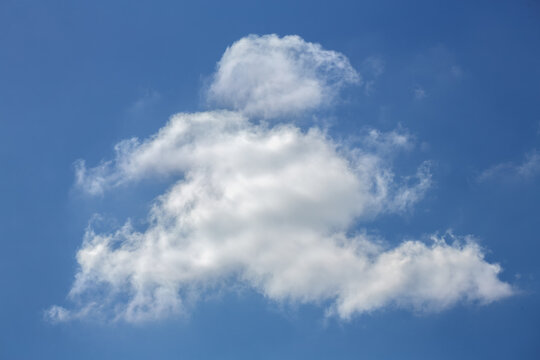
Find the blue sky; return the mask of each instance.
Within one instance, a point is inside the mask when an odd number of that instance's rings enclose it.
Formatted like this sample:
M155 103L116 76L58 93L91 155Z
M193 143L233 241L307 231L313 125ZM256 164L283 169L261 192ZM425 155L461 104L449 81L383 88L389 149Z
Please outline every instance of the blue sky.
M395 1L269 2L73 2L1 1L0 12L0 180L3 190L0 222L0 359L182 358L193 359L298 359L539 358L540 298L537 225L540 214L540 66L540 5L535 1L435 3L421 0L413 5Z

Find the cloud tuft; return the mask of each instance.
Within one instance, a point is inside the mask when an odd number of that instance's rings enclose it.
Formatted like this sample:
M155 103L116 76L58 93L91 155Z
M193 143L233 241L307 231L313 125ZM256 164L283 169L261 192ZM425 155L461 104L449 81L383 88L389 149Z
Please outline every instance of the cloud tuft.
M307 42L298 36L285 36L269 35L261 36L251 35L236 42L227 49L219 62L212 82L208 90L208 96L211 101L254 117L271 118L297 114L307 110L312 110L331 103L342 86L361 82L359 74L354 70L345 56L337 52L325 50L318 44Z
M501 163L493 166L481 172L477 179L478 182L485 182L490 180L517 181L526 181L535 178L540 172L540 154L537 150L533 150L525 155L525 157L522 163L518 164L511 162Z

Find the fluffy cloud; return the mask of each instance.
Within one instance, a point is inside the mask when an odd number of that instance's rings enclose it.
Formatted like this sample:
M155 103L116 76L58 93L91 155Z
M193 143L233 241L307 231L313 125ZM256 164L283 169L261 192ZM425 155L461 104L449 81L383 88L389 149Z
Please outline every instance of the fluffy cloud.
M482 250L472 238L457 238L450 234L428 241L408 240L392 248L358 228L381 214L406 212L421 199L431 183L428 163L421 164L414 173L399 177L391 170L395 153L411 149L412 141L406 133L370 131L351 145L336 141L316 126L303 130L291 123L269 124L250 121L249 114L268 116L293 112L310 107L316 97L291 105L283 98L297 81L299 89L312 88L327 94L334 85L357 78L344 57L294 37L246 37L229 48L219 64L214 91L239 102L238 111L215 111L176 115L156 134L144 140L130 139L117 144L115 158L90 169L82 161L77 164L76 179L79 188L91 194L105 194L124 184L151 177L164 177L174 181L173 185L155 200L148 217L148 226L142 230L135 230L129 222L113 232L96 232L90 225L77 256L79 269L69 297L75 305L70 309L54 305L46 314L55 321L95 316L134 322L155 319L185 311L199 299L224 288L249 287L275 301L328 304L328 313L344 319L387 306L434 310L442 309L464 300L485 303L510 295L513 289L498 278L500 267L485 261ZM238 85L225 75L231 72L254 93L238 94ZM281 61L279 69L265 63L258 70L253 65L267 56ZM247 64L233 69L243 58Z
M429 172L421 165L413 185L407 185L394 175L390 168L392 153L410 146L410 140L405 134L370 131L357 148L347 148L336 143L316 127L303 131L292 125L255 125L239 113L219 111L193 114L178 114L154 136L144 141L130 140L117 146L116 160L89 170L80 170L88 176L80 179L80 184L92 192L97 184L115 186L149 176L179 175L183 178L156 200L149 217L150 226L143 232L136 232L129 223L114 233L96 233L89 227L77 258L80 268L71 292L71 298L82 303L80 309L72 311L57 307L51 309L51 315L59 320L95 313L105 313L114 318L137 321L157 318L184 311L186 302L232 282L248 286L277 301L310 302L331 301L329 311L343 318L391 304L405 307L439 309L464 299L488 302L510 294L510 287L498 280L499 266L485 262L480 248L472 241L447 243L440 238L429 245L419 241L407 241L395 248L386 248L365 233L347 234L357 220L368 220L381 213L405 211L419 199L430 184Z
M350 64L345 56L337 52L325 50L318 44L310 43L297 36L286 36L281 38L275 35L258 36L252 35L239 40L227 49L218 64L216 73L208 91L209 99L219 104L242 112L251 116L267 118L293 114L312 109L331 103L340 87L348 83L360 83L360 77Z

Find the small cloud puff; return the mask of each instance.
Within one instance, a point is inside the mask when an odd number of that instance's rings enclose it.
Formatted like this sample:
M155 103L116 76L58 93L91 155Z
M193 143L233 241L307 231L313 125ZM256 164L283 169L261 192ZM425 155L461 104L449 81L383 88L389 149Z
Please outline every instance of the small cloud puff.
M478 182L485 182L491 180L516 181L523 181L532 179L540 174L540 154L537 150L533 150L525 155L524 160L518 164L511 162L501 163L493 166L481 172L477 179Z
M426 91L421 86L417 86L413 91L414 97L416 100L420 100L424 99L427 95Z
M375 83L376 79L384 73L385 68L385 64L382 58L377 56L370 56L363 62L361 70L364 77L364 93L367 95L371 95L375 90Z
M211 84L208 90L208 98L213 102L255 117L270 118L296 114L308 110L312 110L331 103L342 86L361 82L360 76L350 64L347 58L338 52L325 50L318 44L307 42L298 36L285 36L269 35L261 36L251 35L236 42L227 49L219 62Z

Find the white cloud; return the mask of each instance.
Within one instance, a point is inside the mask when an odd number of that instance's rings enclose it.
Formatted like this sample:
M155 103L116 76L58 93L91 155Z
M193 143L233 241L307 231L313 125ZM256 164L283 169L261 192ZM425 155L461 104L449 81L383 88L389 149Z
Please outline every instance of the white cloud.
M307 42L297 36L286 36L281 38L276 35L255 36L251 35L236 42L227 49L218 64L216 72L208 91L209 100L252 116L268 118L291 115L307 110L312 110L332 102L340 87L348 83L360 83L360 77L350 64L347 58L338 52L325 50L318 44Z
M223 56L210 91L212 96L238 110L177 114L156 134L145 140L130 139L117 144L115 158L88 169L83 161L76 163L76 185L90 194L103 194L127 183L153 177L165 177L175 182L165 193L157 197L148 216L148 226L142 230L135 230L129 221L119 229L109 232L96 232L90 225L77 256L79 267L70 295L72 309L53 305L45 315L57 322L78 318L97 317L134 322L161 318L186 311L198 300L218 290L237 286L252 288L273 301L328 304L328 313L343 319L387 306L433 310L441 310L462 300L485 303L510 295L512 288L498 278L500 266L485 261L482 250L471 237L458 239L451 234L426 242L412 239L392 248L358 228L378 215L409 211L424 195L431 183L428 163L421 164L414 175L398 176L391 170L395 154L412 148L411 136L399 131L384 133L373 129L350 146L334 140L318 127L303 130L292 124L258 124L249 120L250 115L267 117L290 114L324 104L344 82L360 81L343 54L326 51L295 36L280 38L271 35L262 37L250 36L232 45Z
M411 145L407 135L394 132L386 134L373 130L360 142L365 145L351 149L334 142L318 128L312 128L304 132L292 125L256 126L239 113L221 111L192 114L178 114L154 136L144 141L131 140L118 146L116 160L89 170L81 170L85 175L79 183L94 193L96 184L105 188L150 176L183 175L182 179L157 199L149 216L149 227L143 232L135 231L129 223L114 233L96 233L89 227L77 258L80 268L70 295L79 306L72 310L54 307L49 314L59 320L99 314L129 321L154 319L183 312L189 303L211 291L234 284L251 287L275 301L331 303L329 311L342 318L390 305L411 308L442 309L464 299L487 302L509 295L512 289L497 278L500 267L484 261L481 249L472 241L448 244L439 238L430 245L419 241L407 241L395 248L386 248L363 232L348 235L358 220L367 221L378 214L404 211L420 199L430 183L429 172L421 166L413 185L408 186L393 174L390 168L392 154Z
M519 164L516 164L512 162L508 162L495 165L483 171L476 179L480 182L484 182L489 180L496 179L507 181L511 181L528 180L533 178L540 174L540 154L535 149L525 155L523 162Z
M76 163L76 179L78 187L91 194L103 193L107 189L147 177L181 175L203 169L205 173L216 172L216 179L225 180L222 167L228 166L227 170L235 173L251 172L258 168L261 173L274 174L274 182L283 182L278 171L281 165L292 172L291 166L298 163L314 173L306 178L313 179L331 175L328 170L333 163L339 163L341 167L336 170L336 176L354 177L356 189L363 192L363 199L350 198L345 202L359 200L356 207L370 206L370 214L376 209L405 209L412 204L408 201L401 201L399 206L391 206L399 199L407 198L411 191L421 193L429 186L430 176L426 165L420 166L417 186L399 188L388 165L392 155L401 149L408 149L412 146L408 134L396 132L384 133L372 129L360 141L364 148L348 149L335 143L316 126L304 132L292 125L255 125L239 113L227 111L217 111L190 114L177 114L157 134L142 142L135 138L124 141L115 146L116 156L114 160L105 162L94 168L87 169L83 160ZM302 178L286 179L290 185ZM297 173L284 173L293 176ZM302 163L308 160L312 163Z

